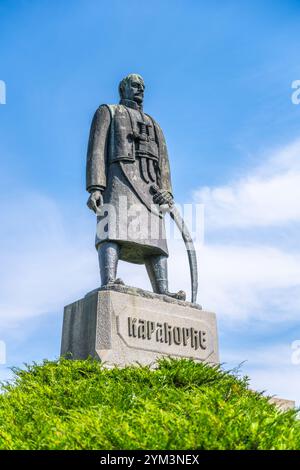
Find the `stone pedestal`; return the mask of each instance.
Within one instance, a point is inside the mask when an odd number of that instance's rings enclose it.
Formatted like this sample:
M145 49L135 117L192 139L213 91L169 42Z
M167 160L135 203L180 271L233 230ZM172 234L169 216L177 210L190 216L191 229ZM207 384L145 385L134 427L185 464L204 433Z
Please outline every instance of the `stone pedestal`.
M91 292L82 299L65 307L64 314L61 350L61 355L68 356L74 359L85 359L90 356L111 365L123 366L136 363L145 365L154 363L157 358L164 356L191 358L197 361L204 361L210 363L219 363L216 320L215 313L203 311L199 305L173 299L169 297L126 286L114 286L109 288L103 288Z

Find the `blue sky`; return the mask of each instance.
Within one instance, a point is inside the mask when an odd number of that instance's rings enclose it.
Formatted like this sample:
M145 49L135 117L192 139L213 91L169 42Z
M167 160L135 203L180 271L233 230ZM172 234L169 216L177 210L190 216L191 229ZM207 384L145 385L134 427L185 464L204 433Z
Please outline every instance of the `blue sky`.
M180 203L197 202L205 204L205 246L199 247L200 289L198 301L218 314L221 360L231 367L247 360L241 370L250 375L252 387L300 401L300 365L292 364L291 342L300 339L300 255L299 238L300 216L300 107L291 102L292 82L300 78L299 45L300 4L295 1L239 1L159 0L154 1L48 0L0 0L0 80L6 81L6 105L0 105L1 205L0 339L7 345L7 364L0 366L1 378L9 377L9 366L58 357L63 306L96 287L99 280L96 254L93 247L95 220L87 209L84 177L87 139L92 116L99 103L116 103L118 82L129 72L141 73L146 81L145 110L156 118L163 128L169 148L175 197ZM171 244L170 275L172 288L188 287L188 269L183 244ZM121 265L121 273L128 284L149 287L143 267Z

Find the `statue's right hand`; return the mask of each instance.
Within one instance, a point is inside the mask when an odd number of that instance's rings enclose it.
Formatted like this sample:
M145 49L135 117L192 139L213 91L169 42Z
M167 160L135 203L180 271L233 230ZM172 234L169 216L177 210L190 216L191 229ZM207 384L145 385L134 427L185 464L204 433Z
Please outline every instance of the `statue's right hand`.
M97 190L96 190L92 192L91 192L90 196L87 202L87 206L96 213L97 213L103 204L103 197L101 191Z

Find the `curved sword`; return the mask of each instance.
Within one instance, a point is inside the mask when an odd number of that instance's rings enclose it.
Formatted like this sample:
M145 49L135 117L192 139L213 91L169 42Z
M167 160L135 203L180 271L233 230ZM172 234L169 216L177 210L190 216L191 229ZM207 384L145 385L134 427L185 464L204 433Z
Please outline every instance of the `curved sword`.
M194 244L188 229L183 218L182 218L173 201L169 202L171 203L161 206L161 208L166 208L172 218L176 224L181 234L185 244L188 256L190 269L191 283L191 302L194 303L196 302L198 287L198 273L196 252ZM151 188L154 194L161 190L156 185L152 185Z

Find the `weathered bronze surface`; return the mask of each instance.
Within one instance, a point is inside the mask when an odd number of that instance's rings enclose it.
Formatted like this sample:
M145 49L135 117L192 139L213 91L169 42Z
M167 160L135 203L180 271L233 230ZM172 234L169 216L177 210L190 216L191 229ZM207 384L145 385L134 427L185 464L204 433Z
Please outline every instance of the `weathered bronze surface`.
M86 187L90 194L87 206L97 213L97 225L96 246L98 251L102 287L103 285L123 284L122 280L117 278L117 265L119 259L134 263L145 264L154 292L185 300L185 292L170 293L168 289L167 259L168 255L163 212L159 209L164 205L172 207L173 201L169 162L166 143L162 130L156 121L143 111L144 81L140 75L130 74L122 80L119 86L120 103L113 105L104 104L97 109L92 122L88 146ZM135 230L138 224L139 230Z

